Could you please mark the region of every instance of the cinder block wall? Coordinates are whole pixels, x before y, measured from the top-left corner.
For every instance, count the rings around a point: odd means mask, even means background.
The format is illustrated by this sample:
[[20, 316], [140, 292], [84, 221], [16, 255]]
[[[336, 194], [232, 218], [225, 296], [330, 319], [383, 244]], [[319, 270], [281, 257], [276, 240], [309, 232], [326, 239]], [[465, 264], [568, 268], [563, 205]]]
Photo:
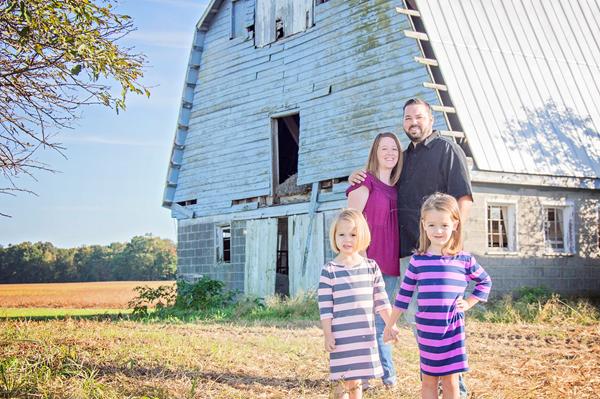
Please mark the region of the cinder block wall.
[[236, 221], [231, 224], [231, 263], [216, 263], [216, 245], [215, 241], [216, 233], [216, 223], [204, 223], [193, 220], [180, 220], [178, 224], [178, 277], [192, 281], [204, 276], [225, 282], [227, 289], [243, 292], [244, 288], [245, 242], [245, 221]]
[[[465, 225], [465, 249], [474, 254], [493, 278], [493, 293], [495, 297], [525, 286], [535, 287], [544, 286], [554, 292], [570, 295], [600, 296], [600, 250], [598, 246], [598, 207], [600, 195], [592, 190], [572, 190], [521, 188], [517, 187], [474, 184], [474, 203], [469, 219]], [[548, 255], [544, 249], [544, 238], [541, 207], [544, 201], [567, 200], [574, 202], [574, 214], [575, 250], [573, 255]], [[516, 202], [516, 214], [518, 251], [504, 255], [499, 255], [487, 249], [486, 220], [486, 201], [509, 201]]]
[[[594, 191], [521, 188], [517, 187], [484, 185], [475, 183], [474, 188], [474, 204], [464, 230], [466, 250], [473, 253], [490, 274], [494, 280], [493, 296], [499, 296], [525, 286], [535, 287], [544, 286], [552, 291], [567, 295], [600, 296], [600, 250], [598, 240], [600, 194]], [[193, 220], [180, 220], [178, 227], [178, 276], [193, 280], [203, 275], [226, 282], [227, 289], [244, 291], [245, 246], [245, 221], [232, 221], [231, 264], [216, 264], [215, 223], [204, 223]], [[545, 200], [567, 199], [573, 202], [574, 210], [575, 251], [572, 256], [552, 255], [545, 254], [540, 207]], [[518, 252], [499, 255], [487, 249], [486, 221], [486, 201], [510, 201], [516, 203], [516, 215]], [[323, 236], [326, 261], [336, 256], [330, 249], [328, 234], [330, 224], [339, 211], [325, 211]]]

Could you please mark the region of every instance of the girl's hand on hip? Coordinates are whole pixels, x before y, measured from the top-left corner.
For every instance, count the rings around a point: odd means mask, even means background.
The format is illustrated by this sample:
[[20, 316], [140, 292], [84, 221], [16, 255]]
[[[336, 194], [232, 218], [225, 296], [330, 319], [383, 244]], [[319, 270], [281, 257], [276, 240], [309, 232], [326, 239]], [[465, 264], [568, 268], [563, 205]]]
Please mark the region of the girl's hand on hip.
[[461, 297], [462, 298], [458, 298], [456, 302], [456, 309], [461, 312], [465, 312], [471, 308], [472, 306], [469, 302], [465, 300]]

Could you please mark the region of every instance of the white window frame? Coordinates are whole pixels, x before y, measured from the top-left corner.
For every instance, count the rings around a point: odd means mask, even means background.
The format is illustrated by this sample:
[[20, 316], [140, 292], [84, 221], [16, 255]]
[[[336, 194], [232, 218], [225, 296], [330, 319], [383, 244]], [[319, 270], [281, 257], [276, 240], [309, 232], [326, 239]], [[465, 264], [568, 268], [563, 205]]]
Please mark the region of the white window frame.
[[[547, 255], [572, 255], [576, 252], [575, 245], [574, 218], [574, 205], [572, 201], [562, 200], [564, 201], [543, 201], [542, 204], [541, 226], [544, 239], [544, 253]], [[563, 241], [564, 245], [562, 250], [555, 249], [548, 245], [548, 240], [546, 236], [546, 225], [547, 209], [554, 208], [562, 211], [562, 217], [563, 225], [562, 229], [563, 235]]]
[[[221, 264], [228, 264], [232, 263], [232, 236], [231, 223], [223, 224], [216, 225], [215, 234], [216, 258], [216, 263]], [[224, 251], [224, 244], [225, 234], [228, 229], [229, 241], [229, 261], [225, 260]]]
[[[486, 243], [486, 254], [516, 254], [519, 252], [518, 237], [518, 230], [517, 217], [518, 205], [516, 200], [509, 200], [492, 198], [490, 199], [486, 199], [485, 204], [484, 211], [485, 229], [486, 233], [485, 237]], [[508, 243], [507, 248], [489, 247], [489, 237], [490, 233], [489, 229], [488, 210], [489, 206], [495, 206], [505, 208], [506, 212], [504, 212], [507, 241]]]

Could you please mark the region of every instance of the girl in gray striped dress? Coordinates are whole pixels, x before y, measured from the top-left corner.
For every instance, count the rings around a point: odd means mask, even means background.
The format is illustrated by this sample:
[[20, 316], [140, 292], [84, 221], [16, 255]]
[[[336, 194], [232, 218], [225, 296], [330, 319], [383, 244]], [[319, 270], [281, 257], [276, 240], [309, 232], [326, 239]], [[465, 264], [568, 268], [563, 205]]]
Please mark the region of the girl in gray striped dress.
[[318, 301], [324, 337], [325, 350], [330, 353], [330, 379], [343, 382], [335, 387], [335, 398], [352, 399], [362, 398], [362, 388], [361, 381], [382, 376], [383, 372], [380, 362], [375, 334], [374, 314], [379, 313], [391, 330], [397, 330], [396, 325], [390, 325], [391, 309], [385, 290], [385, 285], [377, 263], [362, 256], [361, 252], [365, 251], [370, 242], [370, 232], [366, 221], [361, 212], [351, 209], [344, 209], [332, 224], [330, 231], [330, 243], [333, 251], [338, 254], [334, 259], [324, 265], [321, 273], [318, 291]]

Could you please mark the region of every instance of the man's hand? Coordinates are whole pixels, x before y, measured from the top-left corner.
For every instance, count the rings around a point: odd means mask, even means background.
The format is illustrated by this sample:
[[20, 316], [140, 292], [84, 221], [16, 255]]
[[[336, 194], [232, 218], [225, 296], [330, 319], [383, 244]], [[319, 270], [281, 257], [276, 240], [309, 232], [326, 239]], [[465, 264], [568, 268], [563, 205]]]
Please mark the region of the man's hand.
[[349, 177], [348, 181], [350, 185], [353, 185], [361, 183], [366, 179], [366, 171], [362, 170], [357, 170], [359, 171], [354, 171]]
[[324, 337], [324, 347], [327, 352], [333, 352], [336, 348], [335, 343], [335, 339], [332, 334], [325, 334]]

